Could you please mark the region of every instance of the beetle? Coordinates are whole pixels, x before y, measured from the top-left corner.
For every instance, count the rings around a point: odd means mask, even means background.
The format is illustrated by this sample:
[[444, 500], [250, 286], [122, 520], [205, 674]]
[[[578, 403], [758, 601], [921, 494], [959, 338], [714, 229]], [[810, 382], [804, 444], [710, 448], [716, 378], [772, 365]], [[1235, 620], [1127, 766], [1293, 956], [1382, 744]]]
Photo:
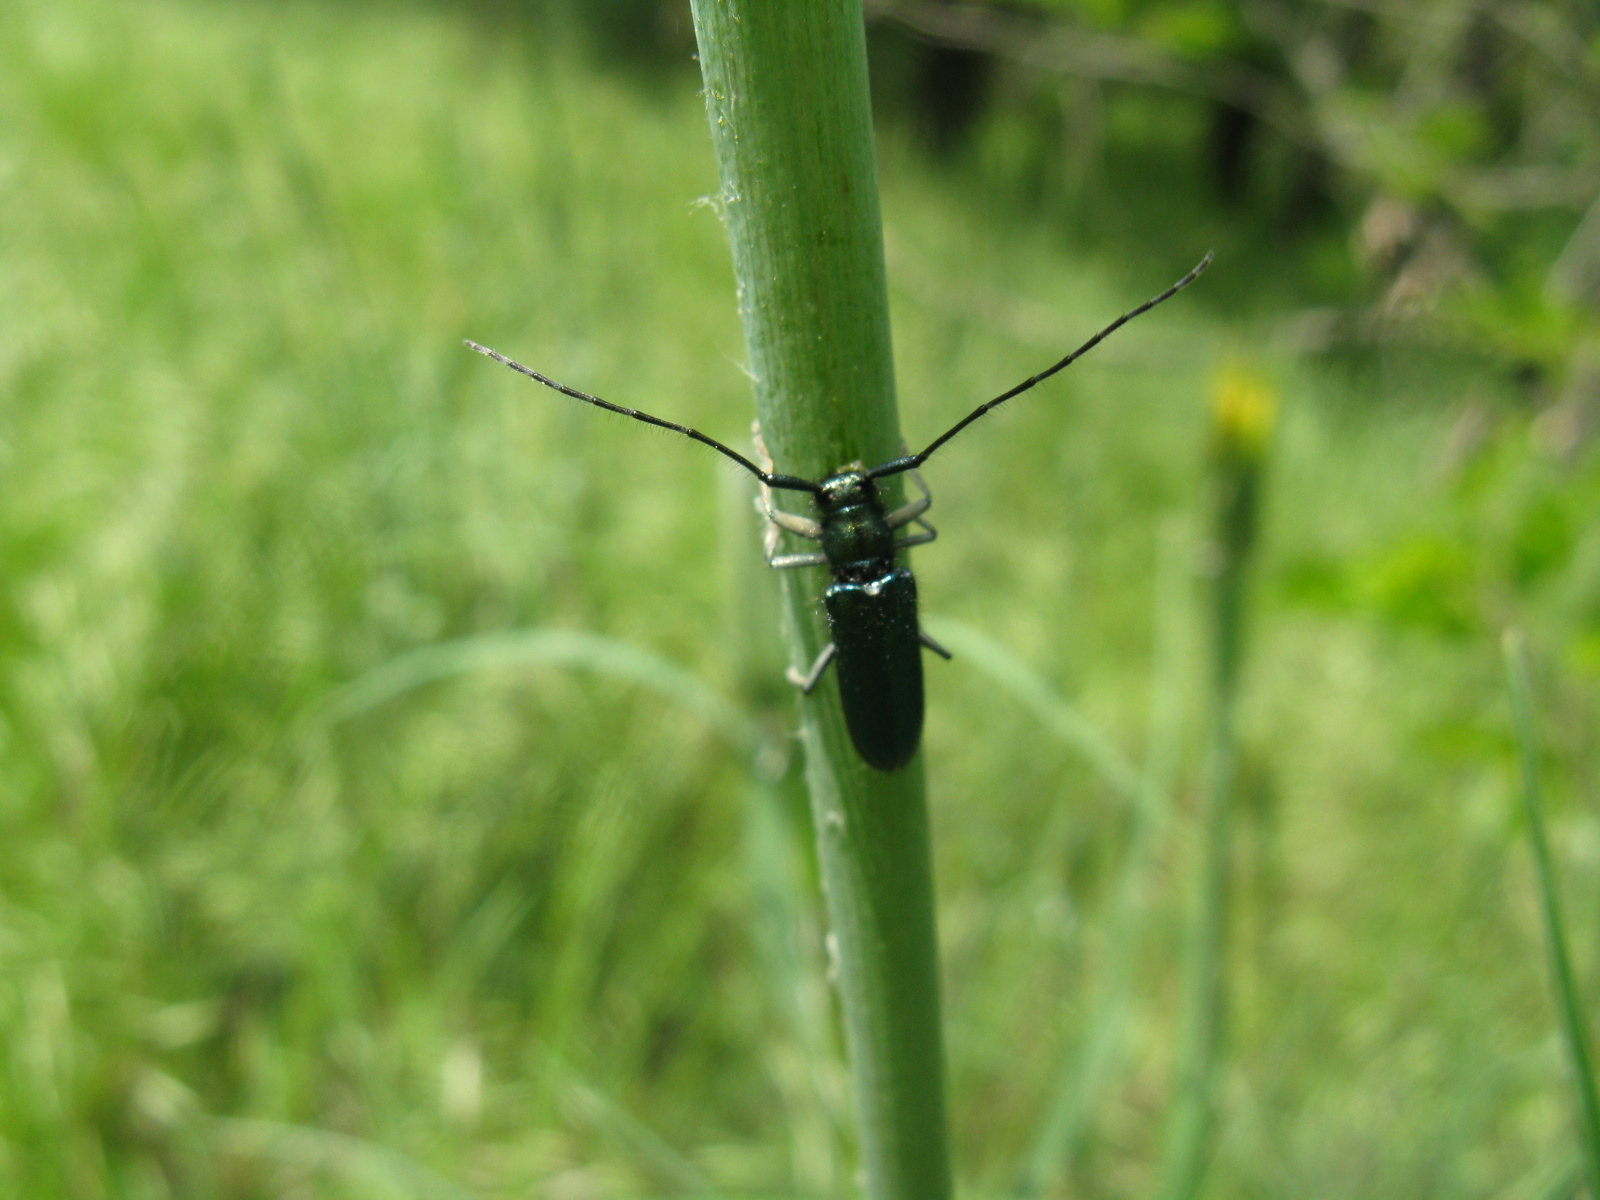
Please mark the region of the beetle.
[[[818, 481], [776, 472], [756, 430], [756, 447], [763, 466], [698, 430], [613, 403], [558, 382], [475, 341], [466, 346], [566, 396], [688, 437], [719, 452], [755, 476], [762, 487], [757, 506], [768, 521], [767, 562], [776, 569], [825, 566], [833, 576], [821, 599], [832, 638], [805, 674], [790, 666], [787, 677], [807, 694], [816, 688], [830, 665], [835, 665], [845, 723], [856, 751], [869, 766], [888, 773], [906, 766], [918, 748], [925, 713], [921, 648], [951, 657], [918, 626], [916, 578], [898, 558], [906, 548], [933, 541], [938, 532], [923, 518], [933, 500], [917, 469], [935, 452], [979, 418], [1066, 368], [1124, 325], [1170, 298], [1193, 282], [1213, 261], [1210, 252], [1186, 275], [1156, 297], [1122, 315], [1061, 360], [973, 410], [916, 454], [906, 454], [869, 469], [859, 460]], [[919, 497], [889, 511], [885, 505], [877, 481], [906, 473], [919, 489]], [[813, 498], [814, 518], [783, 511], [773, 503], [773, 490], [803, 491]], [[783, 531], [819, 543], [818, 551], [795, 554], [777, 553]], [[914, 525], [920, 532], [900, 532]]]

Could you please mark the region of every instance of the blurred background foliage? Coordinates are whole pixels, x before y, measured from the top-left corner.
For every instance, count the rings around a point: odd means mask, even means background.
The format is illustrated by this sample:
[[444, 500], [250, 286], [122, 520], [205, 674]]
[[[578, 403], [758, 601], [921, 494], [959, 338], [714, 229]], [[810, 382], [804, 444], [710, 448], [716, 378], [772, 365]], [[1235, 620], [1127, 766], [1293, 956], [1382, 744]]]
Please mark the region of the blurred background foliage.
[[[750, 410], [727, 258], [686, 9], [678, 0], [268, 3], [262, 0], [10, 0], [0, 24], [0, 1192], [33, 1198], [827, 1196], [850, 1187], [849, 1124], [767, 577], [742, 481], [697, 448], [538, 393], [459, 347], [472, 335], [574, 383], [738, 440]], [[1494, 634], [1512, 619], [1530, 627], [1581, 983], [1599, 987], [1595, 705], [1600, 690], [1599, 210], [1596, 14], [1560, 1], [868, 3], [904, 424], [912, 441], [1032, 371], [1217, 248], [1203, 283], [943, 453], [929, 474], [944, 539], [916, 558], [931, 619], [963, 654], [931, 668], [929, 733], [957, 1156], [965, 1195], [1133, 1196], [1151, 1185], [1174, 1048], [1178, 952], [1205, 715], [1201, 591], [1211, 395], [1245, 370], [1278, 404], [1244, 693], [1231, 1039], [1216, 1194], [1251, 1197], [1537, 1197], [1569, 1194], [1570, 1124], [1517, 811]], [[1137, 826], [1101, 764], [1129, 759], [1165, 801]]]

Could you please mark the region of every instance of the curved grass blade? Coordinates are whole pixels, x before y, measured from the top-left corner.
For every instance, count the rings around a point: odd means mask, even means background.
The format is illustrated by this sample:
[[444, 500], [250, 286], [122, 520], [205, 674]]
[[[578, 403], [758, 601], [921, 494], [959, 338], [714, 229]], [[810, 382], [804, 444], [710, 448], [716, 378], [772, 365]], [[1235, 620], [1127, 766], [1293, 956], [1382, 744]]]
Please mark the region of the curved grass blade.
[[1144, 927], [1143, 885], [1152, 848], [1169, 812], [1164, 765], [1170, 755], [1157, 755], [1149, 770], [1139, 771], [1106, 736], [1042, 676], [986, 634], [960, 621], [930, 617], [925, 621], [933, 635], [961, 660], [977, 668], [1038, 720], [1056, 739], [1079, 755], [1132, 810], [1130, 840], [1115, 887], [1106, 951], [1107, 966], [1095, 990], [1086, 1035], [1064, 1074], [1032, 1150], [1019, 1175], [1013, 1193], [1024, 1198], [1042, 1194], [1060, 1170], [1069, 1147], [1080, 1136], [1101, 1086], [1110, 1074], [1119, 1050], [1132, 957]]
[[374, 1194], [408, 1196], [429, 1200], [477, 1200], [477, 1196], [446, 1177], [400, 1153], [372, 1142], [314, 1127], [260, 1119], [218, 1117], [207, 1123], [226, 1152], [237, 1156], [270, 1159], [334, 1173], [363, 1188], [374, 1189]]
[[427, 684], [478, 672], [536, 667], [562, 667], [587, 670], [627, 681], [654, 692], [700, 716], [724, 738], [743, 750], [756, 746], [760, 735], [755, 723], [734, 704], [689, 671], [649, 651], [620, 640], [589, 632], [554, 629], [538, 629], [470, 637], [431, 645], [399, 656], [332, 691], [317, 714], [322, 723], [335, 724], [372, 710]]
[[1146, 756], [1140, 778], [1148, 803], [1133, 806], [1127, 844], [1109, 902], [1100, 966], [1093, 981], [1082, 1034], [1061, 1067], [1053, 1100], [1034, 1138], [1032, 1150], [1018, 1172], [1012, 1193], [1021, 1200], [1047, 1195], [1086, 1146], [1101, 1096], [1114, 1077], [1124, 1053], [1137, 956], [1149, 922], [1149, 894], [1157, 853], [1171, 817], [1171, 797], [1179, 765], [1183, 732], [1181, 686], [1177, 681], [1187, 598], [1184, 586], [1192, 547], [1180, 520], [1168, 519], [1159, 538], [1154, 599], [1152, 684], [1147, 721]]
[[548, 1048], [544, 1055], [547, 1067], [558, 1080], [561, 1091], [579, 1110], [586, 1121], [619, 1144], [633, 1160], [685, 1196], [714, 1196], [721, 1191], [702, 1170], [658, 1133], [574, 1068], [565, 1056]]
[[1584, 1158], [1574, 1155], [1567, 1160], [1538, 1174], [1535, 1186], [1521, 1193], [1531, 1200], [1573, 1200], [1584, 1188], [1586, 1169]]
[[1114, 744], [1041, 676], [1002, 645], [974, 627], [954, 619], [930, 616], [923, 621], [932, 635], [961, 660], [979, 669], [1026, 709], [1058, 740], [1078, 754], [1123, 800], [1152, 814], [1164, 806], [1164, 799], [1152, 793], [1147, 781]]
[[1577, 1098], [1579, 1140], [1585, 1156], [1590, 1196], [1600, 1196], [1600, 1109], [1584, 1016], [1570, 961], [1556, 875], [1543, 818], [1542, 788], [1538, 768], [1524, 639], [1519, 630], [1508, 630], [1502, 643], [1522, 777], [1522, 796], [1539, 887], [1548, 963], [1562, 1021], [1562, 1030]]

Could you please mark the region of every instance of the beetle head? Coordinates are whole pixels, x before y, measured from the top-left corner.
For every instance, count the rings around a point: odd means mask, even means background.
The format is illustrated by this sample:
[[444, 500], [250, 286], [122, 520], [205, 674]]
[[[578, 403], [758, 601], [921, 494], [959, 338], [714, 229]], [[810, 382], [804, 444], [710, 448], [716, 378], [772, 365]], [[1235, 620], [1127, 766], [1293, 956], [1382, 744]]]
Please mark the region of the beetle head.
[[819, 508], [826, 513], [861, 505], [874, 505], [877, 495], [874, 483], [866, 474], [862, 463], [856, 462], [821, 481], [820, 490], [816, 497]]

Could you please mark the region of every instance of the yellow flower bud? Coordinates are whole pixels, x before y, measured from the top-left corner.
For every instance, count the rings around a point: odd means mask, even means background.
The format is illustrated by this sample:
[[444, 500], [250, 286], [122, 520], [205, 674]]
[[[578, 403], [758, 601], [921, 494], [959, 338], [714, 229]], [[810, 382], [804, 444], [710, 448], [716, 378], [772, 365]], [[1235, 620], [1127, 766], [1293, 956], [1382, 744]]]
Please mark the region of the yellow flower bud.
[[1216, 434], [1222, 451], [1257, 460], [1264, 457], [1277, 414], [1277, 397], [1265, 380], [1257, 373], [1239, 364], [1228, 364], [1217, 371], [1213, 383], [1213, 409]]

